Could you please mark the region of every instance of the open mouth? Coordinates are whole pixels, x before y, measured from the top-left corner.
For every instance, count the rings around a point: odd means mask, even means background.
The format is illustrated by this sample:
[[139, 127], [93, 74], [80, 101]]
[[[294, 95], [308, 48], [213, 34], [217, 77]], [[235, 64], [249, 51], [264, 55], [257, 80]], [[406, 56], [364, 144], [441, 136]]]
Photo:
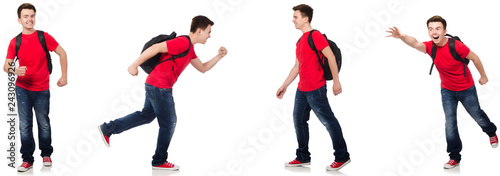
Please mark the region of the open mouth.
[[438, 38], [439, 40], [439, 36], [433, 36], [433, 38], [437, 40]]

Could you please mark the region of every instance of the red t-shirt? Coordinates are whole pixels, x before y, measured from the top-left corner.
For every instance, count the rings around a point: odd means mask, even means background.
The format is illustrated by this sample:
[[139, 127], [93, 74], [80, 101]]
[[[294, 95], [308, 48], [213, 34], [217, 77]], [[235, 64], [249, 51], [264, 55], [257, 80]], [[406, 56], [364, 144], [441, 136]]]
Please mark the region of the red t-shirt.
[[[38, 36], [38, 32], [35, 32], [31, 34], [22, 34], [22, 40], [21, 45], [18, 52], [19, 64], [16, 65], [17, 69], [21, 66], [26, 66], [27, 70], [25, 76], [18, 76], [16, 81], [16, 85], [30, 91], [44, 91], [49, 89], [49, 72], [48, 70], [46, 54], [42, 46], [39, 41]], [[47, 33], [45, 33], [45, 38], [47, 47], [49, 51], [54, 51], [59, 45], [57, 41], [53, 37]], [[7, 54], [7, 59], [15, 59], [16, 36], [10, 42]]]
[[[299, 73], [300, 79], [298, 85], [298, 89], [303, 92], [312, 91], [317, 89], [325, 85], [326, 81], [323, 75], [323, 71], [319, 62], [316, 54], [310, 47], [308, 43], [309, 31], [303, 34], [299, 41], [296, 45], [296, 56], [298, 60], [299, 64]], [[324, 58], [321, 50], [328, 46], [328, 43], [326, 39], [319, 31], [315, 31], [312, 36], [314, 41], [315, 45], [319, 52], [321, 57]]]
[[[168, 89], [172, 88], [176, 82], [179, 76], [189, 64], [191, 60], [197, 58], [196, 53], [195, 55], [194, 47], [186, 37], [181, 36], [174, 39], [167, 41], [166, 42], [168, 53], [163, 53], [160, 59], [160, 61], [167, 59], [174, 55], [177, 55], [185, 51], [191, 46], [190, 50], [186, 56], [169, 61], [164, 62], [154, 68], [154, 70], [147, 76], [146, 83], [159, 88]], [[173, 65], [173, 71], [171, 70]]]
[[[440, 75], [441, 83], [441, 87], [453, 91], [462, 91], [471, 87], [475, 84], [468, 66], [466, 66], [466, 75], [464, 78], [463, 69], [463, 63], [454, 59], [449, 50], [448, 42], [442, 47], [436, 46], [437, 50], [435, 59], [434, 63]], [[455, 45], [456, 50], [460, 57], [464, 58], [470, 53], [470, 49], [460, 41], [456, 40]], [[427, 54], [431, 55], [432, 51], [432, 41], [423, 42], [426, 46], [426, 50]]]

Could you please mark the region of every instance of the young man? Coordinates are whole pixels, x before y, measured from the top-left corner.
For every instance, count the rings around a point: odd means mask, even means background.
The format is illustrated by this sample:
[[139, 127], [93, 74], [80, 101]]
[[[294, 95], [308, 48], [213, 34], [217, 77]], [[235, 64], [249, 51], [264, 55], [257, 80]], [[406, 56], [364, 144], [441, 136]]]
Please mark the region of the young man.
[[[466, 65], [465, 70], [466, 75], [464, 77], [464, 64], [460, 61], [455, 60], [451, 54], [448, 42], [451, 41], [445, 37], [447, 32], [446, 27], [447, 23], [441, 16], [433, 16], [427, 21], [428, 33], [432, 41], [420, 42], [413, 37], [404, 34], [396, 27], [390, 28], [388, 37], [393, 37], [401, 40], [408, 45], [422, 52], [432, 55], [433, 42], [436, 46], [436, 55], [434, 61], [436, 68], [440, 74], [441, 86], [442, 103], [446, 118], [445, 131], [446, 129], [447, 150], [450, 158], [449, 162], [444, 165], [445, 169], [453, 168], [459, 165], [461, 158], [460, 152], [462, 148], [462, 144], [459, 135], [457, 125], [457, 106], [460, 101], [467, 111], [483, 130], [490, 138], [490, 144], [495, 149], [498, 145], [498, 139], [496, 133], [497, 128], [490, 120], [483, 110], [480, 108], [476, 90], [470, 70]], [[479, 80], [480, 85], [486, 84], [488, 80], [482, 64], [478, 56], [460, 41], [456, 40], [455, 45], [456, 52], [463, 58], [471, 60], [480, 73], [481, 77]]]
[[[22, 25], [21, 42], [18, 53], [16, 53], [16, 37], [11, 40], [3, 70], [8, 73], [17, 75], [16, 86], [16, 93], [20, 123], [21, 148], [20, 150], [23, 160], [22, 166], [18, 167], [18, 171], [23, 172], [28, 170], [32, 167], [34, 160], [33, 154], [35, 150], [35, 143], [32, 130], [33, 126], [33, 114], [32, 110], [34, 109], [38, 126], [39, 146], [44, 166], [51, 166], [52, 162], [50, 157], [53, 152], [53, 148], [51, 145], [51, 129], [49, 115], [49, 104], [50, 100], [49, 81], [49, 72], [47, 62], [46, 54], [39, 40], [38, 32], [34, 28], [36, 20], [36, 9], [32, 4], [27, 3], [20, 5], [17, 12], [18, 16], [18, 22]], [[47, 49], [53, 51], [59, 55], [62, 73], [61, 77], [56, 84], [60, 87], [67, 85], [67, 56], [65, 51], [51, 35], [44, 33]], [[12, 67], [16, 54], [19, 59], [19, 66], [16, 68]]]
[[138, 111], [121, 118], [102, 124], [98, 128], [102, 135], [105, 144], [109, 147], [109, 139], [113, 134], [117, 134], [138, 126], [149, 123], [157, 117], [160, 128], [157, 141], [157, 147], [152, 162], [153, 169], [178, 170], [179, 166], [173, 164], [167, 161], [168, 154], [167, 150], [174, 132], [177, 120], [172, 93], [172, 88], [180, 75], [189, 63], [200, 72], [204, 73], [209, 70], [221, 59], [227, 54], [227, 48], [220, 47], [218, 54], [208, 62], [202, 63], [195, 53], [193, 45], [200, 43], [204, 45], [209, 37], [210, 39], [211, 28], [214, 24], [211, 20], [204, 16], [195, 16], [192, 20], [189, 38], [181, 36], [171, 40], [153, 45], [147, 49], [140, 55], [138, 59], [129, 66], [128, 71], [133, 76], [138, 75], [138, 68], [143, 62], [159, 53], [163, 53], [160, 61], [183, 52], [190, 48], [189, 53], [183, 57], [170, 61], [164, 62], [154, 68], [154, 69], [148, 76], [145, 83], [146, 93], [146, 98], [143, 110]]
[[[330, 135], [333, 145], [335, 160], [332, 164], [326, 167], [327, 170], [339, 170], [350, 162], [350, 158], [340, 125], [333, 113], [329, 104], [327, 96], [326, 80], [323, 76], [323, 72], [316, 54], [310, 47], [308, 43], [308, 36], [312, 29], [311, 22], [313, 15], [313, 10], [309, 5], [302, 4], [294, 7], [293, 22], [296, 28], [304, 33], [297, 44], [295, 64], [286, 80], [276, 93], [277, 99], [282, 99], [288, 86], [293, 82], [298, 75], [300, 75], [300, 79], [296, 93], [293, 117], [298, 145], [296, 152], [296, 159], [289, 162], [285, 163], [285, 167], [293, 167], [306, 165], [310, 165], [310, 152], [308, 151], [309, 133], [308, 124], [311, 108], [321, 122], [326, 128]], [[314, 43], [318, 50], [328, 59], [331, 71], [333, 74], [333, 94], [338, 96], [342, 91], [338, 73], [338, 69], [335, 61], [335, 57], [328, 44], [326, 39], [320, 32], [316, 31], [312, 35]]]

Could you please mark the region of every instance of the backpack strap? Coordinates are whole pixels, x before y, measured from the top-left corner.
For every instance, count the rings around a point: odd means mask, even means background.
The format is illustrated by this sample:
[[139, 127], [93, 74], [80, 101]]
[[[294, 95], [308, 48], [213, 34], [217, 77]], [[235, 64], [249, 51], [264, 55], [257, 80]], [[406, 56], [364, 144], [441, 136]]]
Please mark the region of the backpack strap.
[[429, 74], [430, 76], [432, 73], [432, 72], [434, 65], [434, 61], [436, 56], [437, 48], [435, 43], [431, 43], [433, 44], [432, 47], [431, 53], [432, 63]]
[[313, 32], [318, 31], [314, 29], [310, 31], [308, 38], [308, 43], [310, 47], [316, 54], [319, 62], [321, 66], [325, 64], [324, 63], [321, 59], [319, 52], [316, 47], [314, 43], [313, 36], [312, 37], [313, 33]]
[[16, 51], [15, 55], [15, 59], [14, 61], [15, 63], [18, 59], [18, 51], [19, 51], [22, 40], [22, 33], [21, 33], [16, 36], [16, 40], [15, 53]]
[[52, 67], [51, 56], [46, 44], [45, 35], [44, 31], [38, 30], [38, 35], [39, 41], [43, 48], [46, 54], [48, 70], [50, 75], [52, 72]]
[[463, 65], [464, 77], [466, 77], [466, 63], [465, 59], [460, 57], [460, 56], [457, 52], [455, 46], [455, 44], [456, 40], [452, 38], [449, 38], [449, 39], [448, 43], [450, 52], [454, 59], [458, 61], [462, 62]]

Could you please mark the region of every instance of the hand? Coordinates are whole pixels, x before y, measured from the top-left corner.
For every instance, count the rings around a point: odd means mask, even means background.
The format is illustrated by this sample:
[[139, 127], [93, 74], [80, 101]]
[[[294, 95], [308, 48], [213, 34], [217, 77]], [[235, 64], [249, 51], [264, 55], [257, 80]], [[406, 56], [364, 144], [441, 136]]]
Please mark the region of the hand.
[[338, 94], [342, 93], [342, 89], [341, 85], [339, 81], [335, 82], [334, 83], [333, 88], [333, 92], [335, 96], [340, 95]]
[[400, 39], [405, 37], [406, 35], [402, 33], [401, 32], [397, 27], [388, 28], [391, 29], [386, 31], [387, 32], [392, 34], [390, 35], [385, 36], [387, 37], [393, 37], [397, 39]]
[[27, 67], [25, 66], [20, 66], [19, 68], [15, 69], [15, 74], [18, 76], [24, 76], [26, 75]]
[[282, 99], [285, 93], [287, 88], [282, 86], [282, 87], [279, 88], [276, 94], [276, 95], [278, 99]]
[[479, 80], [479, 83], [482, 85], [486, 84], [488, 81], [488, 79], [485, 75], [483, 78], [482, 76]]
[[226, 48], [221, 46], [219, 50], [219, 54], [221, 57], [225, 57], [226, 56], [228, 51], [227, 50]]
[[137, 76], [138, 74], [138, 68], [137, 67], [139, 66], [131, 65], [130, 65], [128, 69], [128, 72], [133, 76]]
[[64, 77], [62, 77], [58, 80], [57, 84], [59, 87], [63, 87], [63, 86], [67, 85], [67, 78], [63, 76]]

